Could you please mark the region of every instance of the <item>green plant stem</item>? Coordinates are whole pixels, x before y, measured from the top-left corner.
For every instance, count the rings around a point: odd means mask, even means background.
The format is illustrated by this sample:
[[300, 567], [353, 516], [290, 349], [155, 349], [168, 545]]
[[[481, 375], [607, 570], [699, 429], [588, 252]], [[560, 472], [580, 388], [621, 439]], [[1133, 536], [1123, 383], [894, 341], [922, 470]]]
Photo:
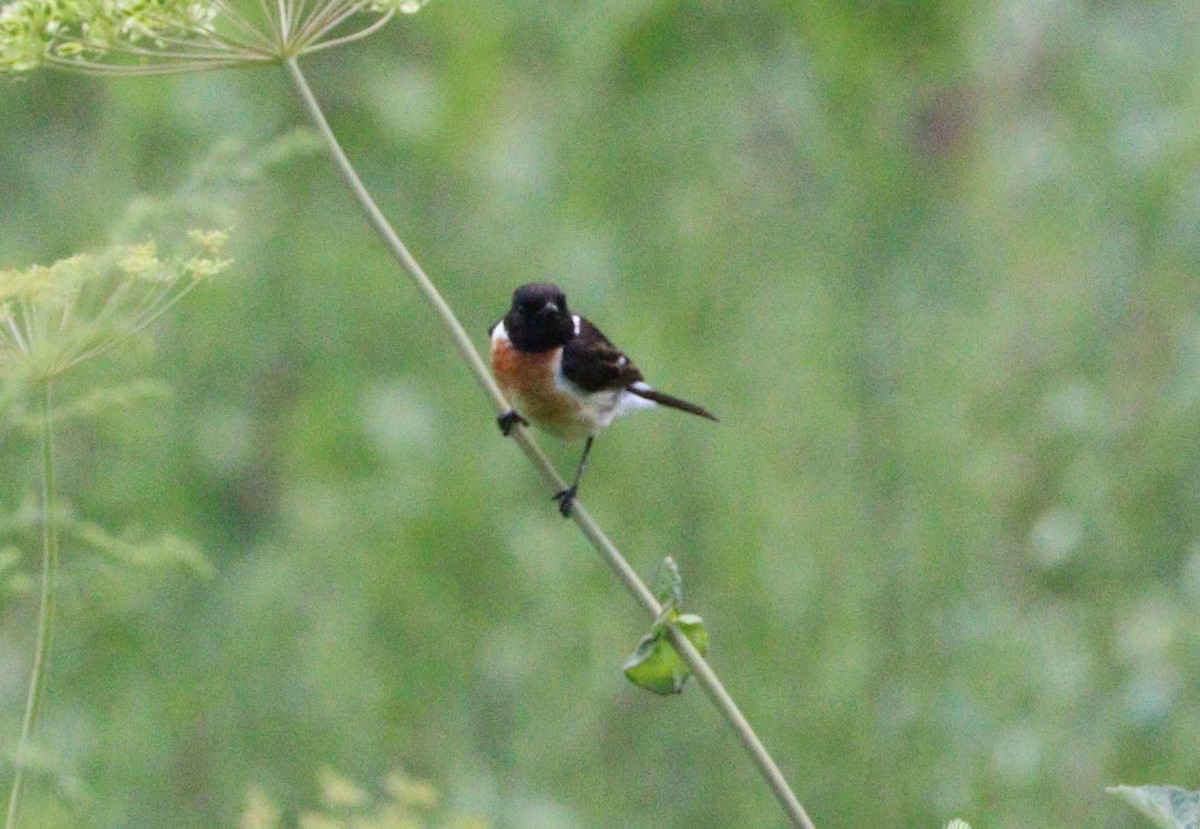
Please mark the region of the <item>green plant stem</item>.
[[5, 829], [15, 829], [20, 805], [28, 747], [37, 724], [50, 653], [55, 611], [59, 546], [58, 532], [55, 525], [56, 499], [52, 413], [53, 407], [52, 384], [49, 379], [43, 384], [41, 443], [41, 472], [42, 576], [33, 664], [28, 685], [26, 703], [14, 763], [14, 771], [7, 809]]
[[[371, 225], [439, 316], [478, 383], [490, 398], [498, 414], [503, 414], [511, 408], [454, 312], [408, 250], [376, 204], [340, 145], [296, 60], [292, 57], [284, 64], [311, 119], [328, 145], [338, 171], [365, 213]], [[804, 829], [814, 829], [814, 825], [769, 754], [710, 666], [676, 626], [670, 626], [670, 637], [673, 645], [692, 670], [698, 682], [734, 730], [794, 826]], [[576, 501], [571, 514], [577, 526], [614, 572], [624, 586], [654, 619], [662, 613], [662, 606], [616, 547], [603, 532], [580, 502]], [[512, 438], [556, 493], [567, 486], [545, 455], [524, 429], [518, 428], [512, 434]]]

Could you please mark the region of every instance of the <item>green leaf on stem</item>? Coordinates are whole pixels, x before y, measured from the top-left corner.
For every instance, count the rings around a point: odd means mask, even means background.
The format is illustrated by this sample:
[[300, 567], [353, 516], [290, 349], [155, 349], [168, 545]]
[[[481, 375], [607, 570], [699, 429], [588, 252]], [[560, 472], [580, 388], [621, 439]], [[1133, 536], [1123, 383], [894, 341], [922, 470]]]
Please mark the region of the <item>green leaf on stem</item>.
[[700, 616], [693, 614], [679, 614], [672, 609], [670, 616], [659, 621], [639, 642], [634, 651], [623, 665], [623, 673], [635, 685], [661, 695], [680, 693], [691, 674], [691, 669], [675, 650], [668, 635], [669, 626], [674, 626], [704, 655], [708, 652], [709, 635]]
[[663, 561], [655, 581], [655, 592], [663, 607], [651, 629], [638, 643], [634, 651], [624, 662], [623, 671], [628, 679], [636, 685], [662, 695], [680, 693], [692, 670], [671, 644], [670, 627], [678, 629], [696, 648], [703, 656], [707, 653], [709, 641], [708, 633], [700, 616], [693, 614], [681, 614], [680, 609], [683, 598], [683, 581], [678, 565], [669, 555]]
[[683, 599], [683, 583], [681, 574], [677, 564], [672, 556], [666, 556], [663, 561], [655, 580], [655, 593], [660, 602], [666, 607], [681, 607]]

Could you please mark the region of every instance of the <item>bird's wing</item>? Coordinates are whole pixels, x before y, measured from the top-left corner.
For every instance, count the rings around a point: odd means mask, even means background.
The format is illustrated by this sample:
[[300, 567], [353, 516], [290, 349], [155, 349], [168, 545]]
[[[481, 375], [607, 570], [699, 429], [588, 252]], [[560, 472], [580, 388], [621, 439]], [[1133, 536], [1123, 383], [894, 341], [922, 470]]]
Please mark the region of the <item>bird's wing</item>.
[[562, 362], [562, 374], [571, 382], [588, 392], [622, 389], [642, 380], [642, 374], [623, 352], [611, 343], [599, 329], [587, 320], [580, 318], [579, 333], [563, 347]]

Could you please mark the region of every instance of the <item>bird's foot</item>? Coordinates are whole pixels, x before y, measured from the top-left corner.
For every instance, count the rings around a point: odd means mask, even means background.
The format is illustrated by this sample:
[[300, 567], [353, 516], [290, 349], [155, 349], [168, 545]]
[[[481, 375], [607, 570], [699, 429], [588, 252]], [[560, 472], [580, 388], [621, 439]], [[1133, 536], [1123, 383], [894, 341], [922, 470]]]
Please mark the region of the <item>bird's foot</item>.
[[551, 499], [558, 502], [559, 511], [565, 518], [569, 518], [572, 511], [577, 490], [577, 486], [572, 486], [555, 494]]
[[529, 422], [514, 409], [509, 410], [497, 418], [497, 422], [502, 434], [506, 437], [510, 436], [513, 430], [518, 423], [524, 426], [529, 426]]

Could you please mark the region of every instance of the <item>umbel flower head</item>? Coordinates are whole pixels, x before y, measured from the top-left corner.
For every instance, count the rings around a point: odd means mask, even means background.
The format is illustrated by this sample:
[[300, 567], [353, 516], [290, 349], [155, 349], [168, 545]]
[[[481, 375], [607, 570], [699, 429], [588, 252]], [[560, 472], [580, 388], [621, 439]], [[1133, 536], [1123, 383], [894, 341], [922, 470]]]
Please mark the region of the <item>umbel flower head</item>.
[[284, 60], [366, 37], [384, 25], [396, 12], [415, 13], [429, 0], [13, 0], [0, 7], [0, 72], [14, 74], [45, 66], [102, 74], [160, 74]]
[[231, 262], [220, 255], [227, 238], [223, 231], [194, 230], [189, 233], [189, 249], [178, 257], [160, 259], [155, 243], [118, 246], [98, 254], [79, 254], [47, 266], [35, 266], [25, 270], [0, 270], [0, 379], [50, 381], [82, 362], [99, 355], [125, 337], [136, 334], [160, 317], [201, 281], [224, 270]]

